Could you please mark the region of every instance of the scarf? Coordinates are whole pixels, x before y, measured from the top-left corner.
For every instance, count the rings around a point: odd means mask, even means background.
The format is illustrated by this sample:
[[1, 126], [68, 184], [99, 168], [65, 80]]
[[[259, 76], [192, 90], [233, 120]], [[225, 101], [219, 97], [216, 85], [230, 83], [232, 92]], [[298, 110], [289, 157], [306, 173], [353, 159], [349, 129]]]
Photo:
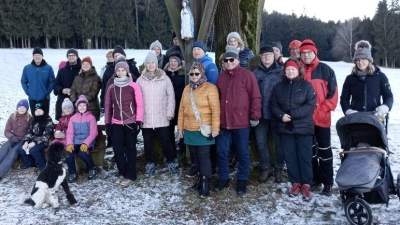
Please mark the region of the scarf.
[[142, 76], [144, 76], [146, 78], [150, 80], [152, 80], [157, 77], [157, 78], [161, 77], [162, 73], [160, 72], [158, 68], [157, 68], [155, 72], [153, 73], [151, 73], [146, 70], [143, 72]]
[[190, 87], [194, 90], [196, 89], [201, 85], [206, 82], [206, 80], [202, 78], [201, 78], [196, 82], [194, 82], [190, 80]]
[[125, 87], [125, 86], [129, 85], [130, 82], [132, 82], [132, 78], [129, 76], [130, 77], [126, 76], [121, 78], [117, 76], [118, 77], [115, 77], [114, 81], [114, 85], [120, 87]]
[[356, 74], [358, 77], [363, 77], [367, 75], [367, 72], [359, 70], [358, 71], [357, 69]]

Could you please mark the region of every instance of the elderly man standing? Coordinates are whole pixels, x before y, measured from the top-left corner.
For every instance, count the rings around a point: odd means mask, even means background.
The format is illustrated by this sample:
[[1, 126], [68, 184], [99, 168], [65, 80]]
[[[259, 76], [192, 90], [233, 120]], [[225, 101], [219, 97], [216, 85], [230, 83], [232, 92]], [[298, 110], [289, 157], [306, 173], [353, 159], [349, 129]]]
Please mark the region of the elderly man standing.
[[[255, 128], [255, 134], [261, 170], [259, 177], [259, 182], [266, 182], [274, 174], [276, 184], [277, 183], [282, 183], [282, 172], [284, 165], [284, 154], [280, 143], [280, 139], [277, 132], [277, 127], [279, 122], [272, 114], [270, 107], [270, 100], [274, 86], [283, 80], [282, 71], [282, 67], [274, 59], [274, 50], [272, 46], [266, 45], [260, 48], [260, 53], [261, 62], [256, 70], [254, 71], [260, 91], [262, 95], [262, 117], [259, 124]], [[270, 166], [268, 143], [268, 131], [271, 131], [275, 146], [275, 169]]]
[[69, 49], [66, 55], [68, 60], [66, 64], [63, 68], [58, 71], [55, 82], [54, 89], [54, 95], [58, 96], [57, 99], [55, 111], [56, 113], [55, 119], [58, 120], [61, 118], [62, 112], [62, 104], [65, 98], [69, 98], [70, 93], [73, 82], [75, 78], [79, 73], [81, 69], [81, 60], [76, 49]]
[[301, 62], [304, 68], [304, 79], [311, 82], [314, 88], [317, 98], [316, 107], [313, 113], [314, 126], [315, 137], [317, 142], [318, 150], [314, 155], [312, 160], [313, 166], [313, 187], [317, 186], [324, 185], [322, 194], [329, 196], [332, 194], [333, 178], [333, 155], [331, 147], [331, 134], [330, 130], [331, 122], [331, 112], [336, 108], [338, 100], [338, 94], [337, 83], [334, 71], [329, 66], [324, 63], [320, 62], [317, 56], [318, 52], [316, 47], [312, 40], [306, 38], [300, 46], [300, 52]]
[[232, 141], [236, 144], [237, 156], [239, 160], [237, 171], [237, 182], [236, 191], [238, 195], [242, 195], [246, 193], [246, 188], [249, 172], [250, 160], [248, 140], [249, 141], [250, 125], [256, 126], [261, 117], [261, 96], [255, 76], [252, 72], [244, 68], [240, 67], [240, 63], [237, 49], [231, 46], [227, 46], [224, 56], [224, 62], [227, 69], [218, 76], [217, 87], [220, 93], [221, 116], [220, 125], [221, 130], [220, 135], [216, 139], [218, 167], [218, 171], [219, 179], [213, 191], [220, 192], [229, 185], [229, 168], [228, 155]]
[[42, 103], [44, 110], [45, 108], [44, 112], [47, 116], [49, 114], [50, 94], [54, 87], [55, 79], [53, 68], [43, 59], [43, 50], [39, 47], [35, 47], [33, 51], [33, 58], [32, 62], [24, 67], [21, 79], [21, 84], [24, 91], [28, 97], [32, 116], [36, 108], [36, 103]]

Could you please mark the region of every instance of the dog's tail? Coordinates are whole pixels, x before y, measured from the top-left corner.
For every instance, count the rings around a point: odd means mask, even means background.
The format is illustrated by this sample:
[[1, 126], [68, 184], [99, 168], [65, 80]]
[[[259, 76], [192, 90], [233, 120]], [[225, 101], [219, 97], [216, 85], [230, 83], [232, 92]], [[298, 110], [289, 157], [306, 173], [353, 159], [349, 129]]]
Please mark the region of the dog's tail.
[[26, 199], [25, 199], [24, 203], [26, 203], [32, 206], [36, 205], [35, 204], [35, 203], [30, 197]]

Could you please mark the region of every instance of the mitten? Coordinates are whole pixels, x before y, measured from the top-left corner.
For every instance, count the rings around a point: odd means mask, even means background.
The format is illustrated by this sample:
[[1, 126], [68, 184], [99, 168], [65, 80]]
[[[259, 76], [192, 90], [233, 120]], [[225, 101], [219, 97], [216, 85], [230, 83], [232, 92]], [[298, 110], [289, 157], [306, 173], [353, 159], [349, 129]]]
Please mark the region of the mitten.
[[105, 125], [106, 129], [105, 127], [106, 131], [105, 129], [106, 132], [106, 135], [110, 137], [111, 137], [112, 133], [112, 129], [111, 124], [107, 124]]
[[250, 120], [250, 123], [251, 127], [254, 127], [258, 125], [259, 121], [260, 120]]
[[387, 106], [383, 104], [379, 106], [376, 108], [377, 115], [383, 117], [387, 114], [389, 110], [388, 106]]
[[72, 153], [72, 152], [74, 149], [74, 145], [73, 144], [69, 144], [68, 146], [67, 144], [66, 151], [67, 151], [71, 153]]
[[10, 139], [10, 141], [12, 141], [14, 143], [18, 143], [19, 141], [17, 137], [16, 136], [12, 136]]
[[353, 113], [357, 113], [358, 111], [357, 110], [349, 109], [347, 111], [346, 109], [345, 115], [347, 116]]
[[87, 152], [88, 148], [88, 146], [87, 145], [83, 143], [82, 145], [81, 143], [80, 150], [83, 152]]

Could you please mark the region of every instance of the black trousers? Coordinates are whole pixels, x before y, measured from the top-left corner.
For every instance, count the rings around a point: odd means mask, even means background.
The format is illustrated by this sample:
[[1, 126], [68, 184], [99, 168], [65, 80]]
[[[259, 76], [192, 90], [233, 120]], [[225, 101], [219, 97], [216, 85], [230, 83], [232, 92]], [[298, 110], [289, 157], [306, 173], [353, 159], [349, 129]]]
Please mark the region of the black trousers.
[[[150, 128], [142, 128], [142, 132], [144, 143], [145, 154], [147, 163], [153, 163], [155, 162], [154, 149], [154, 132], [156, 132], [157, 133], [160, 140], [163, 152], [164, 155], [168, 163], [173, 162], [174, 158], [173, 155], [173, 151], [171, 147], [171, 142], [169, 134], [169, 130], [168, 127], [159, 127], [154, 129]], [[115, 144], [113, 141], [113, 145]]]
[[119, 176], [123, 176], [127, 179], [134, 180], [136, 179], [136, 157], [137, 153], [136, 144], [136, 136], [134, 132], [131, 128], [136, 126], [133, 124], [129, 124], [128, 126], [124, 125], [112, 124], [112, 136], [114, 156], [117, 165], [118, 171]]
[[198, 146], [189, 145], [190, 153], [192, 155], [195, 157], [196, 166], [198, 171], [200, 174], [200, 176], [206, 176], [207, 178], [211, 178], [211, 169], [210, 150], [210, 145]]
[[313, 181], [329, 185], [333, 185], [333, 155], [331, 147], [331, 133], [330, 128], [326, 128], [317, 126], [315, 126], [315, 137], [317, 144], [317, 151], [314, 151], [312, 160], [313, 170]]

